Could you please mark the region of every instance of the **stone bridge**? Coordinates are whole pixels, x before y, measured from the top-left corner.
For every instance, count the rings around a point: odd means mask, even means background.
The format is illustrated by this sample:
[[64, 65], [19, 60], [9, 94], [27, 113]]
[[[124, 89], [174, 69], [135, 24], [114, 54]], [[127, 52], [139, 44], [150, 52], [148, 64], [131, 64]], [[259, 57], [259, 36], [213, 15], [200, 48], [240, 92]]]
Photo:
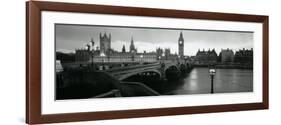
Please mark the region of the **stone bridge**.
[[146, 73], [146, 75], [158, 75], [160, 79], [168, 79], [170, 78], [179, 76], [181, 73], [191, 69], [191, 67], [190, 63], [182, 61], [183, 62], [177, 61], [160, 61], [162, 62], [157, 62], [149, 64], [141, 64], [123, 67], [118, 67], [106, 70], [104, 71], [107, 72], [116, 78], [121, 81], [132, 76], [137, 74]]
[[[78, 91], [82, 93], [81, 98], [86, 98], [95, 97], [93, 98], [112, 96], [123, 96], [128, 97], [142, 95], [159, 95], [159, 93], [142, 83], [138, 82], [134, 82], [126, 81], [126, 79], [135, 78], [145, 79], [148, 78], [152, 78], [152, 80], [168, 80], [179, 77], [181, 73], [191, 70], [192, 66], [188, 62], [172, 61], [161, 61], [153, 63], [136, 63], [132, 64], [120, 65], [125, 63], [121, 63], [114, 67], [109, 67], [113, 65], [109, 63], [100, 64], [99, 66], [106, 66], [111, 68], [94, 68], [88, 63], [80, 64], [82, 63], [70, 63], [66, 65], [63, 65], [64, 71], [56, 74], [57, 79], [57, 89], [63, 90], [58, 94], [57, 98], [73, 98], [77, 96], [71, 94], [69, 90], [73, 90]], [[83, 67], [83, 65], [87, 65], [87, 67]], [[78, 83], [85, 83], [83, 84], [76, 84]]]

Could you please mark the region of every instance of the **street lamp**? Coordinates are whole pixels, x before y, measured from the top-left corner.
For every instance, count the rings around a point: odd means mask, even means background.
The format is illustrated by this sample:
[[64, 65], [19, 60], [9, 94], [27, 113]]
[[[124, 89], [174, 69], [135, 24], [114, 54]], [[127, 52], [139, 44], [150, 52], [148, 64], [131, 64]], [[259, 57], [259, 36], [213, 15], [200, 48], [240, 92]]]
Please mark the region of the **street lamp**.
[[94, 70], [94, 43], [93, 38], [89, 43], [89, 45], [91, 45], [90, 53], [92, 58], [91, 61], [91, 65]]
[[162, 53], [163, 60], [165, 59], [164, 56], [165, 58], [165, 53]]
[[161, 56], [158, 56], [159, 63], [161, 63]]
[[177, 62], [178, 66], [180, 63], [180, 57], [182, 56], [178, 55]]
[[143, 62], [143, 55], [140, 55], [141, 61], [141, 65]]
[[100, 56], [102, 57], [102, 69], [104, 69], [104, 57], [105, 57], [107, 56], [103, 53], [105, 52], [101, 52]]
[[187, 56], [184, 56], [184, 61], [186, 65], [187, 62]]
[[211, 94], [215, 93], [214, 92], [214, 82], [213, 84], [214, 77], [216, 73], [216, 72], [215, 68], [211, 68], [210, 67], [209, 72], [211, 79]]

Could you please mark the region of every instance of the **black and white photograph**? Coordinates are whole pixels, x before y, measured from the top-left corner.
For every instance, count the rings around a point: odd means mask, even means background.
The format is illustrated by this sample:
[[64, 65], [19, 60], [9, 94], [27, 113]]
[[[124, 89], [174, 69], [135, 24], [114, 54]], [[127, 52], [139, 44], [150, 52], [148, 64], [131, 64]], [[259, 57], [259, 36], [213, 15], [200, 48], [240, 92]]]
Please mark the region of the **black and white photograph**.
[[250, 31], [215, 30], [201, 29], [185, 29], [154, 27], [139, 27], [119, 26], [97, 25], [61, 24], [55, 24], [55, 78], [55, 100], [78, 99], [105, 98], [128, 97], [159, 96], [185, 95], [200, 94], [220, 94], [253, 92], [253, 52], [254, 32]]

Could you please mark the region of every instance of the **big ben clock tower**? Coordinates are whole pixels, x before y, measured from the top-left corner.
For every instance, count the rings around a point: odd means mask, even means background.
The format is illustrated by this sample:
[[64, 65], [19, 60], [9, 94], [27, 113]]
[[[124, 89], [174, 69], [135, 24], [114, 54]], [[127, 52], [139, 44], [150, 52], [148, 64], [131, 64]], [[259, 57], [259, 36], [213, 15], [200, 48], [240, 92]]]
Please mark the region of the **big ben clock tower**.
[[184, 40], [182, 32], [181, 31], [180, 36], [178, 42], [178, 50], [180, 58], [182, 58], [184, 55]]

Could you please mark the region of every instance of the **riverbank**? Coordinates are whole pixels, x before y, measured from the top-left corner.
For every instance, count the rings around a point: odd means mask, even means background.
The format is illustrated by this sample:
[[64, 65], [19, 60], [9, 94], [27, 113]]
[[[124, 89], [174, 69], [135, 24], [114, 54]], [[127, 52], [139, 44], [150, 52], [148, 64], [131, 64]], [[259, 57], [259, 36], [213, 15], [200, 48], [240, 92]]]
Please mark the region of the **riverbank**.
[[[253, 69], [253, 66], [252, 65], [248, 65], [244, 64], [246, 65], [238, 64], [218, 64], [213, 66], [218, 69]], [[195, 67], [209, 67], [209, 65], [192, 65]]]

